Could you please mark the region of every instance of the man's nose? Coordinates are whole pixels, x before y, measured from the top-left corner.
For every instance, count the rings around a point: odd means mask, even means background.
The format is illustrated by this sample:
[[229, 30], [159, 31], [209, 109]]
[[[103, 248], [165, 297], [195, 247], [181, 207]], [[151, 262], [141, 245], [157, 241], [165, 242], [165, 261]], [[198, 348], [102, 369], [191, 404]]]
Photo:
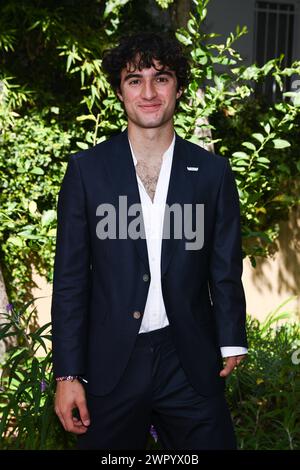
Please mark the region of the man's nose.
[[155, 97], [157, 93], [156, 91], [155, 84], [150, 80], [148, 81], [146, 80], [143, 85], [142, 90], [142, 97], [149, 100], [154, 98]]

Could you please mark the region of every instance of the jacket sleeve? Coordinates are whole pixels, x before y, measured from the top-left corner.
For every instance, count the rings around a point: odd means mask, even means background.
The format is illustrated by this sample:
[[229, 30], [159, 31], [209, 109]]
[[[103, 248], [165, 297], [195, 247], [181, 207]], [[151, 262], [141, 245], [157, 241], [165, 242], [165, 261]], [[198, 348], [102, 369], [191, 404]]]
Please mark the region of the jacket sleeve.
[[245, 325], [246, 315], [246, 309], [245, 296], [241, 278], [243, 269], [242, 260], [241, 231], [239, 199], [235, 181], [229, 162], [225, 160], [225, 166], [218, 195], [214, 231], [212, 245], [212, 251], [210, 261], [210, 275], [209, 283], [210, 291], [218, 337], [220, 347], [233, 346], [248, 347], [247, 342]]
[[88, 307], [90, 284], [90, 254], [89, 237], [85, 204], [85, 196], [77, 158], [73, 154], [70, 158], [60, 191], [58, 199], [57, 214], [58, 218], [54, 272], [52, 304], [51, 314], [52, 318], [52, 341], [54, 376], [79, 375], [85, 373], [85, 365]]

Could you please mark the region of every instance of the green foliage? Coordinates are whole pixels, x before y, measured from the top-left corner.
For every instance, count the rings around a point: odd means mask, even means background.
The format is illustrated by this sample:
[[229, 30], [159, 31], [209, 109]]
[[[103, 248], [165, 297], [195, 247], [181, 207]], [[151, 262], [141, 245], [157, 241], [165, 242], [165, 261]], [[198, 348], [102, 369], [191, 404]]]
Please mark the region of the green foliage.
[[6, 121], [6, 127], [0, 136], [1, 145], [0, 150], [0, 172], [1, 176], [0, 211], [0, 232], [2, 259], [5, 277], [14, 279], [14, 283], [9, 294], [12, 299], [18, 290], [18, 296], [24, 295], [31, 283], [33, 265], [36, 271], [51, 280], [51, 270], [56, 232], [56, 198], [65, 169], [65, 159], [70, 150], [71, 142], [74, 133], [71, 128], [65, 132], [59, 122], [59, 109], [51, 108], [47, 114], [32, 113], [21, 117], [14, 117], [11, 126]]
[[172, 4], [174, 0], [157, 0], [157, 2], [161, 8], [166, 9]]
[[[227, 395], [235, 426], [239, 448], [248, 450], [261, 449], [300, 449], [300, 411], [299, 407], [300, 387], [299, 361], [300, 357], [300, 329], [299, 324], [288, 323], [278, 327], [278, 323], [290, 315], [282, 310], [283, 304], [265, 319], [263, 323], [248, 317], [248, 334], [250, 347], [248, 357], [228, 379]], [[18, 310], [9, 305], [5, 316], [5, 320], [0, 329], [0, 341], [8, 337], [13, 337], [15, 345], [8, 352], [2, 367], [0, 405], [1, 422], [0, 427], [0, 449], [70, 449], [75, 447], [75, 437], [65, 432], [54, 412], [54, 385], [51, 355], [48, 344], [51, 339], [50, 323], [40, 327], [33, 327], [31, 319], [35, 312], [31, 301]], [[160, 443], [154, 441], [150, 433], [146, 449], [160, 449]]]
[[229, 378], [227, 395], [231, 409], [237, 435], [239, 448], [243, 449], [264, 450], [300, 450], [300, 411], [299, 407], [300, 387], [299, 360], [295, 360], [292, 356], [300, 357], [300, 330], [299, 323], [279, 323], [280, 320], [286, 319], [288, 313], [280, 310], [284, 304], [267, 316], [263, 324], [249, 316], [247, 327], [250, 346], [247, 359], [243, 362]]
[[[244, 254], [249, 256], [254, 265], [256, 256], [267, 256], [272, 245], [278, 235], [279, 229], [278, 222], [287, 217], [289, 208], [299, 203], [298, 175], [300, 167], [299, 150], [300, 113], [299, 92], [286, 92], [284, 101], [272, 104], [267, 103], [263, 97], [257, 99], [255, 90], [262, 81], [272, 76], [282, 92], [284, 78], [300, 74], [300, 61], [294, 63], [290, 68], [281, 69], [282, 57], [271, 60], [263, 66], [252, 65], [247, 67], [242, 64], [242, 59], [232, 46], [247, 30], [238, 26], [235, 33], [231, 33], [223, 45], [212, 42], [216, 34], [203, 34], [201, 25], [207, 14], [208, 0], [195, 0], [196, 10], [190, 17], [187, 28], [178, 30], [177, 37], [189, 50], [192, 66], [192, 80], [186, 92], [186, 97], [176, 117], [175, 124], [182, 136], [200, 144], [214, 143], [216, 152], [230, 159], [237, 183], [240, 197], [242, 221]], [[212, 137], [202, 137], [207, 131], [211, 131]], [[205, 93], [198, 92], [203, 88], [205, 83]], [[199, 128], [202, 132], [199, 138]]]
[[52, 354], [47, 345], [47, 341], [51, 340], [50, 323], [34, 328], [31, 322], [35, 312], [31, 301], [16, 311], [10, 304], [4, 314], [4, 322], [1, 326], [0, 333], [0, 340], [10, 337], [15, 345], [11, 347], [2, 366], [0, 405], [1, 420], [0, 425], [0, 449], [64, 449], [73, 447], [75, 441], [74, 436], [66, 434], [58, 422], [53, 408], [54, 396], [54, 382], [52, 376]]

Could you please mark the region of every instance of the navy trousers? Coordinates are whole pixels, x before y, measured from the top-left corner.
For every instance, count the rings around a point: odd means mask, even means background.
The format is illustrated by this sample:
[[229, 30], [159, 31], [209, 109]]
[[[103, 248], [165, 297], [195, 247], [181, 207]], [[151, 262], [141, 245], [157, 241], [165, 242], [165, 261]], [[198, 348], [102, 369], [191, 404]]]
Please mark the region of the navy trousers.
[[[232, 422], [225, 398], [223, 393], [208, 397], [201, 396], [190, 384], [180, 363], [172, 338], [171, 325], [164, 328], [145, 333], [138, 334], [135, 347], [126, 369], [119, 382], [112, 392], [104, 396], [98, 396], [87, 393], [87, 403], [90, 414], [91, 423], [86, 433], [78, 437], [77, 448], [82, 449], [106, 449], [110, 450], [145, 449], [149, 436], [150, 425], [153, 425], [158, 435], [158, 441], [163, 449], [174, 450], [229, 449], [235, 449], [236, 445]], [[199, 373], [201, 373], [201, 362], [206, 358], [195, 358], [199, 363]]]

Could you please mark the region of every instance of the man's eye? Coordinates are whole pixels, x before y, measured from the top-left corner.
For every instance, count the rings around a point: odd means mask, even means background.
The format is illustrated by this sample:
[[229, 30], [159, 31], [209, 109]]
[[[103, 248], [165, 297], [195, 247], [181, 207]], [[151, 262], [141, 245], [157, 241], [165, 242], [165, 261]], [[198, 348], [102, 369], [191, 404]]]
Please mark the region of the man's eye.
[[128, 83], [131, 85], [132, 84], [136, 84], [140, 81], [137, 79], [133, 80], [132, 80]]
[[158, 77], [158, 80], [163, 82], [167, 82], [168, 80], [168, 78], [166, 77]]

